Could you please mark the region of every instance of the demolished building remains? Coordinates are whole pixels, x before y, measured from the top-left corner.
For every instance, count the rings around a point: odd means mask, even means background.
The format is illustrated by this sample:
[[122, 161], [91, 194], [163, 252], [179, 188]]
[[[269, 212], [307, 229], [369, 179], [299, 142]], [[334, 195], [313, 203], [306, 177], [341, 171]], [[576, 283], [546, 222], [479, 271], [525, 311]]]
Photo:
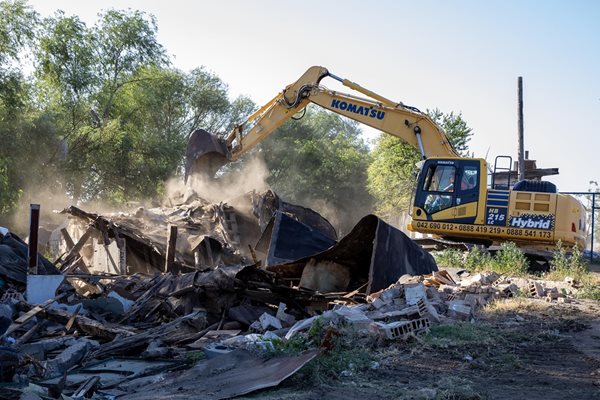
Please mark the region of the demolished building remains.
[[[266, 358], [260, 352], [272, 351], [274, 345], [306, 334], [316, 320], [330, 327], [351, 326], [366, 335], [376, 335], [386, 341], [402, 340], [426, 332], [432, 324], [453, 320], [470, 320], [477, 308], [496, 298], [514, 296], [520, 288], [553, 301], [569, 301], [564, 292], [533, 282], [513, 280], [492, 274], [458, 275], [438, 270], [432, 257], [400, 232], [372, 214], [363, 218], [349, 234], [338, 240], [331, 223], [312, 210], [282, 201], [272, 190], [261, 194], [252, 192], [226, 203], [212, 204], [195, 195], [161, 208], [139, 208], [129, 213], [93, 213], [74, 206], [62, 211], [69, 221], [53, 232], [51, 245], [59, 254], [54, 264], [40, 255], [36, 280], [27, 271], [27, 244], [5, 228], [0, 234], [0, 374], [2, 398], [58, 398], [61, 394], [77, 398], [89, 397], [104, 398], [187, 398], [201, 390], [204, 398], [228, 398], [279, 384], [317, 356], [326, 346], [291, 355]], [[168, 236], [176, 226], [176, 241]], [[212, 370], [224, 371], [216, 380]]]

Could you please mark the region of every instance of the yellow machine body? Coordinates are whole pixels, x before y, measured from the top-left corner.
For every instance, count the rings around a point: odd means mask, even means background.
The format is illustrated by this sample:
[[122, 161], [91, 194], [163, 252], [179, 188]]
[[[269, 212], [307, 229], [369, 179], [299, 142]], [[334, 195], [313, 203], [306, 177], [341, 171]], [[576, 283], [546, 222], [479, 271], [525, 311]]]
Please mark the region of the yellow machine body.
[[511, 241], [521, 245], [547, 250], [551, 250], [559, 240], [566, 246], [585, 246], [586, 234], [586, 210], [578, 200], [571, 196], [558, 193], [527, 190], [496, 190], [488, 188], [487, 179], [487, 163], [484, 159], [461, 158], [431, 158], [425, 162], [418, 180], [414, 204], [411, 214], [412, 220], [408, 227], [412, 231], [437, 235], [444, 238], [468, 241], [496, 242]]

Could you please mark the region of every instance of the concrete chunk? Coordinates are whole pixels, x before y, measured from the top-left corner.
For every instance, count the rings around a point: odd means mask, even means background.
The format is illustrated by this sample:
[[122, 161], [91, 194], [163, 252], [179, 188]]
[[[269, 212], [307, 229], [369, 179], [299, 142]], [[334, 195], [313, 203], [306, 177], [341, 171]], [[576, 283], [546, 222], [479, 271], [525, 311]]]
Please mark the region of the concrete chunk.
[[416, 305], [420, 299], [425, 299], [427, 298], [424, 285], [421, 283], [416, 284], [408, 284], [404, 285], [404, 289], [406, 301], [406, 305]]
[[261, 326], [265, 331], [269, 329], [269, 328], [278, 329], [282, 329], [281, 321], [275, 317], [265, 312], [261, 315], [259, 319]]
[[465, 304], [464, 301], [455, 300], [448, 303], [448, 316], [462, 320], [467, 320], [471, 318], [472, 312], [472, 308]]

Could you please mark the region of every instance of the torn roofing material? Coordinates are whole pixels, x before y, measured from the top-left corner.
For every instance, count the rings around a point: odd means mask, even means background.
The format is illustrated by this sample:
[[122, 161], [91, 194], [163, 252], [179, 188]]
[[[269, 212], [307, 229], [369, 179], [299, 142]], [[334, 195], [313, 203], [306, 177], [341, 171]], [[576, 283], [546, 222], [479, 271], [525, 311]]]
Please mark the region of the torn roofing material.
[[349, 268], [352, 278], [348, 291], [366, 285], [366, 293], [369, 294], [385, 288], [397, 281], [398, 277], [406, 274], [413, 275], [422, 275], [437, 271], [437, 266], [432, 256], [422, 249], [403, 233], [374, 215], [368, 215], [360, 220], [350, 233], [329, 249], [313, 256], [306, 257], [297, 261], [267, 267], [268, 270], [286, 278], [299, 279], [306, 264], [313, 258], [319, 261], [331, 261]]
[[[263, 193], [249, 192], [244, 195], [219, 204], [212, 204], [196, 195], [168, 207], [140, 208], [127, 212], [100, 214], [88, 212], [73, 206], [63, 211], [71, 216], [66, 230], [70, 230], [72, 241], [77, 242], [87, 234], [91, 238], [84, 240], [90, 249], [80, 252], [86, 265], [93, 271], [111, 272], [109, 267], [126, 273], [142, 272], [148, 274], [164, 271], [168, 225], [176, 225], [178, 229], [173, 272], [211, 269], [221, 266], [247, 263], [252, 260], [250, 248], [254, 248], [262, 234], [267, 242], [262, 252], [266, 257], [270, 238], [263, 232], [275, 214], [280, 214], [277, 219], [286, 221], [285, 227], [294, 226], [301, 227], [296, 236], [282, 239], [289, 240], [311, 241], [318, 237], [317, 244], [311, 245], [309, 252], [302, 246], [297, 251], [281, 255], [277, 263], [293, 260], [317, 253], [331, 246], [336, 240], [335, 229], [326, 219], [311, 209], [284, 202], [272, 190]], [[108, 266], [103, 270], [98, 261], [102, 261], [101, 254], [110, 253], [114, 263], [104, 262]], [[123, 261], [119, 260], [122, 249], [124, 254]], [[88, 254], [99, 255], [95, 259]], [[113, 250], [107, 247], [113, 245]]]
[[259, 389], [276, 386], [304, 366], [318, 354], [318, 350], [307, 351], [296, 356], [286, 356], [264, 359], [245, 350], [235, 350], [227, 354], [201, 362], [186, 372], [175, 372], [165, 375], [164, 379], [144, 387], [136, 393], [128, 394], [126, 399], [187, 399], [195, 397], [214, 400], [227, 399], [249, 393]]
[[287, 215], [307, 226], [311, 229], [320, 232], [332, 240], [337, 241], [338, 237], [335, 229], [327, 219], [312, 209], [284, 201], [271, 189], [259, 194], [252, 191], [253, 214], [258, 218], [261, 231], [263, 231], [274, 215], [278, 211]]
[[[28, 248], [26, 243], [13, 233], [8, 232], [4, 235], [0, 235], [0, 277], [8, 279], [23, 284], [27, 282]], [[53, 264], [42, 256], [38, 254], [38, 274], [43, 275], [59, 275], [60, 273]]]
[[256, 250], [266, 254], [266, 264], [267, 266], [280, 264], [296, 260], [319, 253], [327, 249], [336, 243], [335, 239], [330, 238], [320, 231], [313, 229], [309, 226], [298, 221], [279, 211], [277, 211], [263, 232], [261, 238], [256, 246]]

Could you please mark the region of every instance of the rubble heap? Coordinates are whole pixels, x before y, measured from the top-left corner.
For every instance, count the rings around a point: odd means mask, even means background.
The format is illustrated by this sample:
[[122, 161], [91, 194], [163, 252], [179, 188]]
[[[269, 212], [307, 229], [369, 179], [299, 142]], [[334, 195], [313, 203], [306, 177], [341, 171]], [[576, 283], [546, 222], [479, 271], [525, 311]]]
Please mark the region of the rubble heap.
[[[188, 398], [201, 387], [205, 398], [222, 399], [279, 384], [327, 348], [326, 340], [299, 354], [265, 358], [275, 350], [275, 343], [286, 343], [308, 335], [315, 323], [331, 331], [345, 326], [384, 342], [404, 340], [427, 332], [432, 325], [474, 319], [478, 308], [493, 300], [525, 294], [555, 301], [570, 301], [574, 282], [552, 286], [539, 281], [501, 277], [493, 273], [469, 274], [438, 270], [432, 258], [398, 230], [371, 214], [361, 219], [350, 233], [338, 241], [329, 222], [312, 210], [286, 203], [270, 191], [262, 194], [250, 193], [229, 203], [211, 204], [193, 196], [176, 205], [153, 209], [140, 208], [130, 213], [96, 214], [72, 206], [65, 211], [71, 220], [53, 233], [60, 238], [58, 259], [54, 264], [40, 256], [37, 275], [27, 271], [27, 245], [7, 229], [0, 230], [0, 383], [0, 398], [58, 398], [65, 395], [75, 398]], [[178, 226], [178, 241], [166, 236], [173, 226]]]
[[[52, 398], [52, 394], [114, 396], [127, 394], [128, 398], [171, 398], [189, 384], [189, 396], [196, 387], [189, 382], [216, 384], [205, 368], [222, 368], [229, 363], [236, 368], [241, 365], [262, 371], [253, 380], [236, 378], [238, 386], [215, 389], [211, 398], [225, 398], [263, 387], [256, 380], [268, 386], [277, 384], [315, 357], [322, 350], [316, 349], [293, 356], [266, 360], [255, 353], [273, 352], [275, 342], [285, 342], [306, 334], [317, 320], [326, 327], [352, 327], [361, 334], [374, 336], [384, 341], [396, 341], [427, 333], [432, 325], [474, 319], [479, 308], [491, 301], [518, 295], [540, 295], [570, 301], [575, 290], [570, 282], [551, 282], [502, 277], [494, 273], [460, 274], [442, 271], [420, 276], [404, 275], [388, 287], [367, 296], [359, 292], [325, 293], [290, 287], [273, 274], [255, 266], [219, 268], [213, 271], [178, 274], [158, 274], [151, 278], [140, 275], [126, 276], [108, 280], [98, 276], [93, 284], [101, 289], [101, 294], [83, 297], [65, 282], [59, 289], [57, 296], [39, 305], [29, 305], [21, 293], [11, 288], [5, 289], [0, 302], [0, 314], [9, 321], [3, 328], [0, 352], [2, 380], [13, 383], [15, 387], [2, 389], [1, 396], [17, 398], [24, 391], [35, 393], [41, 398]], [[203, 360], [183, 373], [195, 357]], [[277, 377], [274, 371], [285, 372]]]

